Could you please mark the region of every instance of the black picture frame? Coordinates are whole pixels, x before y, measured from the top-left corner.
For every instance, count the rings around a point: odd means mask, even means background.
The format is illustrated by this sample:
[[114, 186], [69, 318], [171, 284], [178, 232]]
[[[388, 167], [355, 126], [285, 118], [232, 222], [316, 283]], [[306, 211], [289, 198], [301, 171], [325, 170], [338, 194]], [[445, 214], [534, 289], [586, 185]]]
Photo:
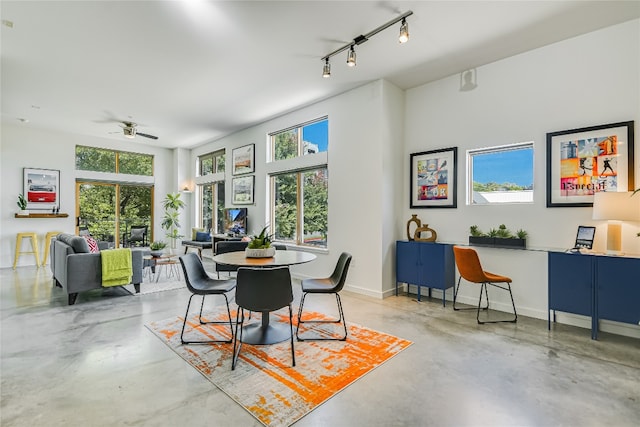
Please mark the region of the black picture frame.
[[249, 144], [244, 146], [232, 149], [232, 175], [238, 175], [250, 173], [254, 172], [255, 168], [255, 144]]
[[451, 147], [440, 149], [410, 154], [410, 208], [457, 208], [457, 147]]
[[547, 133], [546, 138], [547, 152], [546, 184], [547, 192], [547, 207], [593, 207], [593, 194], [600, 191], [624, 192], [632, 190], [634, 185], [634, 120], [581, 128]]

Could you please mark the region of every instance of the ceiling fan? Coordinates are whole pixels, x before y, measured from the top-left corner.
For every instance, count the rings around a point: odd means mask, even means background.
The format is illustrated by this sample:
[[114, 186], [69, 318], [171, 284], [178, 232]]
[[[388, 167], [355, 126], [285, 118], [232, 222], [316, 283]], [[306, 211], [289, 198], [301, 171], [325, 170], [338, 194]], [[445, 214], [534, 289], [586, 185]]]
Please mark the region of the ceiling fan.
[[142, 133], [137, 131], [137, 124], [133, 122], [129, 121], [121, 121], [121, 126], [123, 129], [124, 136], [131, 139], [135, 138], [136, 135], [156, 140], [158, 139], [158, 137], [150, 134]]

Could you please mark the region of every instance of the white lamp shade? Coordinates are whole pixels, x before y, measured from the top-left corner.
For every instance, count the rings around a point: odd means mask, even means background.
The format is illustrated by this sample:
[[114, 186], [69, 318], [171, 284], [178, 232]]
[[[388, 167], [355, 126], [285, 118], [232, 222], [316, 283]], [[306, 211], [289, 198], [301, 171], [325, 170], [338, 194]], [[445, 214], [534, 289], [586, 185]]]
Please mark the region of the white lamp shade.
[[632, 192], [597, 192], [594, 196], [592, 219], [597, 220], [640, 221], [640, 193], [632, 197]]

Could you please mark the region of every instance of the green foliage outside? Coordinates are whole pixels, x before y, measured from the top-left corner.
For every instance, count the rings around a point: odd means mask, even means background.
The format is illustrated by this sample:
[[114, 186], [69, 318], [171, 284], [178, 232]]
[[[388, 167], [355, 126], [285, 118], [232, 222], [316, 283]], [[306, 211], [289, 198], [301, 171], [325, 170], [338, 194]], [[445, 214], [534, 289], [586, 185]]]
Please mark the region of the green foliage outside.
[[[81, 226], [86, 226], [91, 234], [99, 240], [115, 242], [128, 232], [131, 225], [148, 225], [151, 234], [152, 204], [152, 187], [139, 185], [93, 184], [81, 184], [79, 197]], [[153, 156], [144, 154], [121, 152], [92, 147], [76, 146], [76, 169], [101, 172], [120, 173], [147, 176], [153, 176]], [[116, 208], [116, 189], [120, 191], [119, 198], [119, 204]], [[116, 232], [116, 209], [118, 221], [118, 239], [115, 238]]]
[[522, 186], [512, 183], [497, 183], [493, 182], [483, 183], [473, 181], [473, 191], [478, 192], [484, 192], [507, 191], [517, 191], [532, 190], [532, 185], [528, 186]]

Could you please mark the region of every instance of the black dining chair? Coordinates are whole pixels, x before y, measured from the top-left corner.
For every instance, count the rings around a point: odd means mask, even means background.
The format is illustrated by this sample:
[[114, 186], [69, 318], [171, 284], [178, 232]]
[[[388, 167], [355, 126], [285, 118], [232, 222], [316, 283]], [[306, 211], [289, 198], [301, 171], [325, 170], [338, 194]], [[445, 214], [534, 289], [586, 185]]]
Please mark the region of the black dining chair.
[[240, 267], [237, 271], [236, 302], [239, 308], [236, 318], [236, 327], [233, 342], [233, 351], [232, 370], [235, 369], [242, 345], [243, 331], [246, 309], [250, 312], [262, 312], [264, 316], [268, 316], [270, 312], [289, 307], [289, 323], [292, 361], [292, 366], [295, 366], [295, 359], [293, 333], [293, 315], [292, 308], [293, 294], [290, 271], [288, 267], [263, 268], [256, 268]]
[[[246, 249], [248, 242], [244, 241], [220, 241], [215, 244], [214, 250], [216, 255], [224, 253], [242, 251]], [[216, 273], [217, 271], [218, 279], [220, 276], [220, 272], [226, 272], [230, 275], [231, 272], [237, 272], [238, 266], [221, 264], [216, 263], [215, 268]]]
[[148, 242], [147, 238], [148, 232], [148, 226], [144, 225], [133, 225], [129, 228], [129, 232], [123, 234], [123, 247], [144, 246], [148, 246]]
[[[340, 256], [333, 272], [328, 278], [317, 278], [303, 279], [301, 283], [302, 289], [302, 296], [299, 308], [298, 317], [298, 324], [296, 328], [296, 337], [298, 341], [319, 340], [337, 340], [344, 341], [347, 337], [347, 330], [346, 323], [339, 293], [344, 286], [352, 257], [349, 253], [343, 252]], [[305, 300], [308, 294], [335, 294], [336, 298], [339, 316], [337, 320], [302, 320], [303, 310]], [[299, 333], [300, 325], [305, 323], [333, 323], [342, 324], [344, 328], [344, 336], [338, 337], [333, 336], [327, 337], [322, 337], [318, 336], [310, 338], [300, 338]]]
[[[236, 287], [236, 279], [225, 279], [223, 280], [211, 278], [205, 270], [203, 265], [196, 253], [189, 253], [179, 257], [188, 289], [190, 290], [192, 294], [189, 299], [185, 315], [181, 333], [181, 340], [182, 344], [230, 343], [233, 341], [233, 329], [228, 297], [225, 295]], [[225, 340], [185, 340], [184, 335], [185, 327], [187, 322], [191, 300], [196, 295], [201, 295], [202, 299], [200, 311], [198, 319], [201, 325], [208, 324], [227, 324], [229, 325], [232, 338]], [[204, 303], [206, 295], [222, 295], [225, 299], [228, 316], [228, 321], [202, 321], [202, 315]]]

